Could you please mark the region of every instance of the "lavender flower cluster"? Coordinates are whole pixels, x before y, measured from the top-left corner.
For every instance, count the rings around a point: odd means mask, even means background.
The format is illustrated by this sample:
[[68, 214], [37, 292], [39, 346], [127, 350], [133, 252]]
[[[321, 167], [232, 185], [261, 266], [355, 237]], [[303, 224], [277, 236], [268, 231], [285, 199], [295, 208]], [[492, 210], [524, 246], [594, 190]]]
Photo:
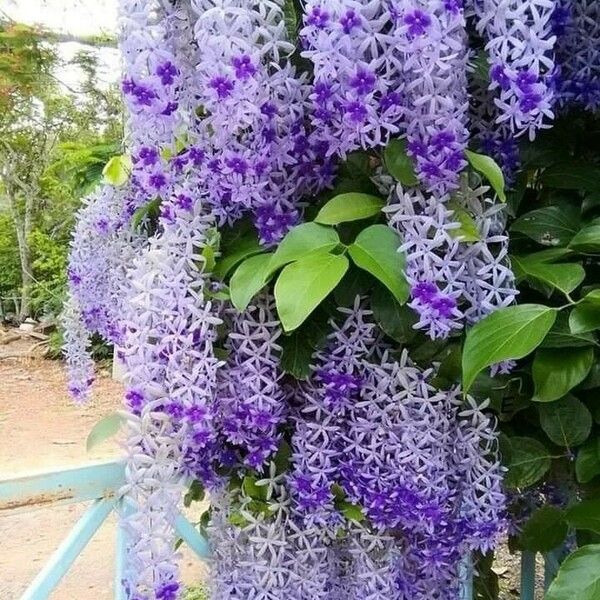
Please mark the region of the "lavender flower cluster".
[[[133, 600], [173, 600], [180, 594], [173, 524], [186, 478], [198, 479], [211, 491], [212, 515], [209, 531], [214, 550], [212, 595], [216, 600], [455, 599], [462, 556], [493, 547], [504, 526], [504, 500], [494, 423], [472, 397], [463, 402], [459, 388], [438, 390], [430, 383], [436, 371], [417, 368], [406, 351], [396, 355], [372, 320], [368, 300], [360, 299], [332, 322], [327, 346], [312, 356], [312, 375], [303, 383], [283, 375], [281, 333], [270, 291], [262, 292], [241, 315], [232, 309], [209, 271], [222, 228], [250, 216], [265, 247], [275, 245], [302, 216], [304, 205], [335, 180], [336, 163], [356, 149], [379, 150], [394, 136], [405, 138], [420, 181], [411, 188], [393, 183], [382, 166], [376, 182], [389, 198], [385, 213], [389, 226], [400, 234], [417, 326], [434, 338], [445, 338], [515, 300], [516, 291], [508, 260], [504, 216], [481, 183], [464, 173], [469, 130], [516, 168], [515, 138], [547, 126], [556, 108], [575, 103], [592, 109], [598, 103], [598, 3], [587, 0], [470, 1], [452, 0], [307, 0], [300, 29], [301, 55], [311, 66], [309, 74], [294, 66], [298, 54], [287, 34], [284, 0], [192, 0], [188, 2], [121, 0], [123, 90], [128, 116], [126, 139], [133, 169], [124, 188], [104, 187], [84, 203], [73, 239], [69, 272], [70, 296], [65, 313], [67, 351], [74, 397], [86, 399], [94, 372], [87, 348], [93, 332], [116, 344], [127, 371], [127, 495], [134, 510], [125, 519], [129, 532], [127, 594]], [[491, 87], [474, 99], [468, 92], [468, 26], [473, 19], [485, 42], [491, 65]], [[154, 232], [132, 232], [132, 214], [152, 201], [161, 207]], [[291, 447], [290, 463], [282, 469], [279, 450]], [[464, 215], [474, 228], [464, 240]]]

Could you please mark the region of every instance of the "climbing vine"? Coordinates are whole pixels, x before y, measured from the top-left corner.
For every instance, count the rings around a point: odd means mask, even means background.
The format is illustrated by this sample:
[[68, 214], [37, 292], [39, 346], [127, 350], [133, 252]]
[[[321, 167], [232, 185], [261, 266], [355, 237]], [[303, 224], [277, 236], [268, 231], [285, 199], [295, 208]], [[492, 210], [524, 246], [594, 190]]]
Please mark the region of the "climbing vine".
[[494, 593], [491, 553], [507, 532], [514, 547], [543, 551], [578, 545], [549, 591], [550, 599], [591, 598], [598, 579], [586, 583], [569, 573], [598, 561], [598, 503], [593, 489], [600, 472], [595, 395], [600, 304], [595, 256], [600, 253], [598, 124], [600, 7], [597, 2], [461, 0], [286, 1], [198, 0], [170, 2], [121, 0], [123, 91], [129, 115], [126, 151], [107, 165], [104, 185], [82, 207], [70, 255], [66, 347], [73, 396], [85, 402], [94, 376], [88, 350], [92, 331], [112, 342], [127, 371], [127, 491], [136, 509], [126, 520], [129, 530], [127, 590], [131, 599], [176, 599], [179, 589], [172, 522], [187, 485], [186, 503], [208, 495], [211, 503], [200, 524], [214, 549], [210, 592], [215, 599], [456, 599], [463, 559], [476, 555], [481, 586]]

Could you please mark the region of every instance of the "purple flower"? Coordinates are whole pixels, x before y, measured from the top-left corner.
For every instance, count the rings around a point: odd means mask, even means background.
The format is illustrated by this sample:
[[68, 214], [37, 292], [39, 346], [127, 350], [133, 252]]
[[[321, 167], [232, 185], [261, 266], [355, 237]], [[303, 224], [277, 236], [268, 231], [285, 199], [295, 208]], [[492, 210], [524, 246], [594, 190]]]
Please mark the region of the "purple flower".
[[219, 99], [223, 99], [228, 98], [231, 94], [234, 88], [234, 82], [225, 76], [216, 76], [208, 82], [209, 87], [216, 91], [217, 95]]
[[432, 21], [430, 15], [421, 10], [417, 9], [412, 12], [405, 14], [403, 21], [408, 27], [409, 36], [421, 36], [425, 34], [427, 30], [431, 25]]
[[170, 61], [166, 61], [166, 62], [159, 65], [156, 69], [156, 75], [160, 77], [162, 85], [170, 85], [174, 83], [176, 75], [178, 77], [179, 72], [176, 66]]

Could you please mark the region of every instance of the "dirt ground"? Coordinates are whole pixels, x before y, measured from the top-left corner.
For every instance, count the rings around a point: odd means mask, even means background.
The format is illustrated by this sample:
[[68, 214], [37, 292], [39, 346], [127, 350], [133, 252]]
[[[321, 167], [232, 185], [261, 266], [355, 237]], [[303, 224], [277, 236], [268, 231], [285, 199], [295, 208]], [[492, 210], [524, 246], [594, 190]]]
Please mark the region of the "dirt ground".
[[[42, 359], [4, 358], [8, 355], [23, 353], [32, 346], [31, 340], [20, 340], [0, 347], [0, 479], [23, 474], [81, 465], [118, 457], [120, 453], [118, 443], [113, 440], [107, 441], [88, 453], [85, 446], [87, 435], [96, 422], [119, 407], [121, 399], [121, 385], [111, 379], [107, 371], [101, 372], [95, 385], [93, 402], [84, 408], [75, 407], [66, 393], [65, 375], [60, 362]], [[84, 503], [44, 508], [25, 513], [0, 515], [0, 600], [17, 600], [88, 506]], [[50, 600], [109, 600], [113, 598], [114, 549], [116, 533], [116, 520], [113, 514], [96, 534], [52, 595]], [[184, 550], [182, 558], [183, 580], [189, 584], [197, 584], [206, 570], [189, 550]]]
[[[96, 422], [120, 406], [122, 387], [112, 379], [108, 370], [101, 371], [95, 384], [93, 401], [84, 408], [76, 407], [67, 396], [65, 375], [61, 362], [41, 359], [5, 358], [10, 354], [18, 354], [31, 348], [31, 341], [21, 340], [4, 346], [0, 345], [0, 479], [20, 474], [86, 464], [118, 457], [120, 452], [117, 440], [108, 440], [89, 453], [85, 449], [86, 436]], [[0, 600], [17, 600], [86, 508], [87, 503], [39, 509], [31, 512], [0, 516]], [[109, 600], [113, 598], [113, 576], [116, 521], [114, 514], [100, 529], [52, 595], [50, 600]], [[501, 600], [515, 600], [518, 596], [518, 561], [504, 549], [499, 552], [496, 569], [500, 576]], [[205, 577], [206, 569], [189, 550], [184, 549], [181, 562], [183, 579], [186, 584], [195, 585]], [[536, 598], [542, 600], [541, 584]]]

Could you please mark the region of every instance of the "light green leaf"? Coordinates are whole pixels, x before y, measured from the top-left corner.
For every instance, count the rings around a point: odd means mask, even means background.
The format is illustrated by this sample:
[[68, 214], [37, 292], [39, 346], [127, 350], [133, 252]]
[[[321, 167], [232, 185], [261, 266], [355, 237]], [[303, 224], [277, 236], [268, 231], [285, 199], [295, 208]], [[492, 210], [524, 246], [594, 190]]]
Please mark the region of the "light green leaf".
[[221, 257], [217, 262], [214, 271], [214, 275], [218, 278], [222, 280], [228, 275], [231, 270], [244, 260], [250, 257], [263, 252], [264, 248], [261, 246], [255, 233], [252, 231], [236, 240], [234, 244], [228, 249], [228, 253]]
[[463, 388], [466, 393], [470, 388], [478, 373], [493, 364], [506, 360], [523, 358], [532, 352], [542, 341], [556, 320], [556, 310], [542, 305], [530, 304], [525, 304], [500, 309], [491, 314], [473, 326], [467, 334], [463, 352]]
[[538, 441], [532, 438], [522, 437], [514, 437], [510, 439], [510, 458], [504, 482], [507, 487], [512, 488], [522, 488], [530, 486], [534, 484], [542, 478], [549, 469], [551, 464], [551, 456], [544, 445]]
[[321, 209], [314, 221], [324, 225], [336, 225], [345, 222], [349, 222], [364, 219], [378, 215], [386, 203], [382, 198], [368, 194], [351, 192], [337, 195], [326, 203]]
[[310, 222], [296, 226], [289, 231], [280, 243], [272, 257], [265, 274], [267, 278], [278, 269], [287, 264], [315, 253], [325, 253], [335, 248], [340, 242], [339, 236], [333, 228]]
[[577, 452], [575, 467], [577, 480], [581, 483], [587, 483], [600, 474], [600, 438], [588, 440]]
[[403, 139], [394, 139], [389, 142], [384, 151], [384, 163], [389, 173], [398, 181], [403, 185], [408, 186], [413, 186], [417, 185], [419, 181], [416, 174], [412, 158], [408, 156], [407, 149], [407, 142]]
[[539, 349], [533, 361], [532, 372], [533, 379], [535, 386], [535, 391], [532, 400], [536, 402], [551, 402], [563, 397], [573, 388], [586, 378], [594, 361], [594, 348], [585, 347], [556, 350], [552, 349]]
[[572, 238], [569, 244], [569, 248], [577, 252], [584, 253], [595, 254], [600, 253], [600, 223], [596, 222], [585, 227]]
[[241, 312], [245, 310], [254, 296], [265, 286], [265, 273], [272, 256], [270, 253], [252, 256], [240, 264], [232, 276], [230, 282], [230, 295], [232, 303], [237, 310]]
[[600, 499], [594, 498], [579, 502], [568, 509], [566, 515], [566, 519], [571, 526], [577, 529], [583, 529], [600, 533]]
[[529, 237], [541, 245], [555, 247], [567, 246], [580, 228], [579, 214], [577, 210], [561, 206], [549, 206], [534, 210], [519, 217], [511, 226], [511, 231], [521, 233]]
[[579, 334], [593, 331], [600, 328], [600, 305], [591, 303], [583, 303], [574, 307], [569, 316], [569, 326], [572, 333]]
[[562, 564], [555, 579], [550, 586], [544, 600], [599, 600], [600, 596], [600, 544], [585, 546], [571, 553]]
[[585, 270], [581, 265], [572, 263], [554, 264], [542, 263], [516, 257], [512, 257], [512, 264], [516, 275], [519, 280], [524, 278], [536, 280], [539, 282], [547, 284], [559, 290], [565, 294], [569, 294], [577, 288], [583, 281], [586, 275]]
[[448, 232], [452, 237], [462, 242], [475, 242], [480, 240], [480, 234], [475, 220], [471, 214], [461, 205], [457, 201], [452, 201], [447, 205], [453, 212], [453, 219], [457, 221], [460, 225], [460, 227], [451, 229]]
[[119, 431], [125, 420], [121, 414], [115, 412], [104, 417], [94, 425], [87, 437], [86, 442], [86, 449], [88, 452], [101, 443], [116, 435]]
[[540, 423], [542, 428], [552, 442], [559, 446], [570, 447], [577, 446], [585, 442], [591, 432], [592, 424], [592, 415], [585, 405], [573, 395], [539, 407]]
[[324, 253], [309, 256], [286, 266], [282, 271], [275, 284], [275, 298], [279, 318], [285, 331], [291, 331], [297, 328], [319, 304], [336, 286], [340, 281], [349, 267], [349, 260], [344, 256]]
[[409, 294], [409, 287], [404, 274], [405, 266], [405, 256], [397, 251], [401, 242], [398, 235], [385, 224], [370, 226], [362, 231], [348, 249], [350, 256], [357, 266], [372, 274], [390, 290], [400, 304], [405, 304]]
[[126, 184], [132, 169], [132, 163], [131, 158], [127, 155], [121, 155], [119, 156], [115, 156], [110, 159], [103, 169], [102, 174], [106, 183], [113, 186], [120, 187]]
[[336, 508], [343, 514], [346, 519], [357, 522], [362, 522], [365, 518], [364, 512], [360, 506], [344, 500], [336, 504]]
[[536, 552], [549, 552], [559, 546], [566, 538], [568, 531], [568, 526], [563, 512], [557, 508], [552, 506], [546, 505], [535, 511], [525, 524], [519, 539], [520, 545], [525, 550]]
[[473, 169], [484, 175], [502, 202], [506, 202], [505, 185], [504, 177], [500, 167], [491, 157], [466, 150], [466, 157]]

